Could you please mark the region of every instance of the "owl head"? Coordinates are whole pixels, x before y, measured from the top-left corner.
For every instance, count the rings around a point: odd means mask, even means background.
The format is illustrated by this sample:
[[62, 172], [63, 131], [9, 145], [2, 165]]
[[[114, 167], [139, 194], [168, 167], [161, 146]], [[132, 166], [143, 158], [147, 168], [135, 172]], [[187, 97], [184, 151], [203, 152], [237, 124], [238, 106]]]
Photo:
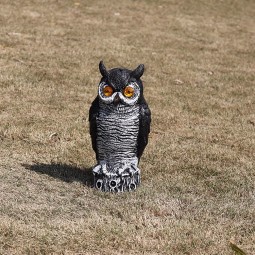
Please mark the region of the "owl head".
[[98, 92], [99, 98], [103, 103], [108, 104], [112, 104], [117, 105], [121, 104], [126, 105], [130, 105], [130, 106], [135, 104], [140, 100], [143, 95], [143, 87], [142, 82], [139, 78], [143, 75], [144, 69], [144, 65], [140, 64], [134, 71], [122, 68], [116, 68], [109, 70], [107, 70], [102, 61], [99, 64], [99, 68], [102, 78], [99, 84]]

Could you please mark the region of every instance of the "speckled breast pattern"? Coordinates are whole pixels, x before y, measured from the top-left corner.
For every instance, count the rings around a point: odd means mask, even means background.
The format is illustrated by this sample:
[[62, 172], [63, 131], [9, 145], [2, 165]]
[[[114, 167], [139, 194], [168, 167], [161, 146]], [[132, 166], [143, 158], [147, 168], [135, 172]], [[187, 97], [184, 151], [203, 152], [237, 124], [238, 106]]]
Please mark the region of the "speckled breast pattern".
[[137, 153], [137, 140], [139, 128], [139, 106], [136, 105], [131, 107], [130, 106], [120, 105], [116, 107], [111, 104], [100, 108], [99, 115], [97, 119], [97, 147], [98, 149], [99, 161], [104, 160], [110, 164], [136, 157]]

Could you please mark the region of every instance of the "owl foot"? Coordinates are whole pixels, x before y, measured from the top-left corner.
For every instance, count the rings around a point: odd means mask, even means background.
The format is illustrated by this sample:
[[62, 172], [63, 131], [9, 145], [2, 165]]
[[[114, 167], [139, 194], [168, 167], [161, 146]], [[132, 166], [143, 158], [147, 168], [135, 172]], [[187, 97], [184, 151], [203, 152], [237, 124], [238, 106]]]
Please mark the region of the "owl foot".
[[105, 162], [100, 162], [100, 164], [96, 165], [93, 170], [94, 178], [94, 187], [102, 191], [107, 192], [118, 192], [131, 191], [135, 190], [140, 183], [140, 170], [137, 166], [137, 164], [131, 163], [126, 163], [119, 165], [117, 169], [115, 168], [117, 167], [112, 168]]

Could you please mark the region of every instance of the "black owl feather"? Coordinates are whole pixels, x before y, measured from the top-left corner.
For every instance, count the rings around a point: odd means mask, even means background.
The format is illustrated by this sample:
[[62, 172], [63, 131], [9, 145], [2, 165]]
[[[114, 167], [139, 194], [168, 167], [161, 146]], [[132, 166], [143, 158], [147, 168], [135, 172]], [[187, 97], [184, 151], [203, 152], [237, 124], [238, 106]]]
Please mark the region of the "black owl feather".
[[96, 141], [97, 137], [97, 128], [96, 119], [98, 115], [99, 109], [99, 97], [97, 96], [94, 101], [93, 101], [89, 111], [89, 116], [90, 130], [90, 134], [92, 143], [92, 147], [96, 154], [96, 158], [98, 161], [98, 154]]
[[144, 98], [143, 98], [141, 103], [140, 101], [139, 125], [139, 130], [137, 142], [137, 156], [139, 160], [142, 155], [145, 148], [148, 143], [148, 139], [150, 131], [151, 115], [150, 109], [149, 108]]

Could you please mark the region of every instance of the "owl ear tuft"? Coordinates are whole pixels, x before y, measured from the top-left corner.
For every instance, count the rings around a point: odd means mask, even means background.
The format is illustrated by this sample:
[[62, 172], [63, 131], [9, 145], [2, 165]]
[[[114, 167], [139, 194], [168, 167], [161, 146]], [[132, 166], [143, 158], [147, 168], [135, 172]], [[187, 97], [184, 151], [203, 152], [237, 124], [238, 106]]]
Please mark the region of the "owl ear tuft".
[[106, 78], [108, 77], [108, 72], [103, 62], [104, 61], [100, 61], [99, 65], [99, 69], [102, 76]]
[[143, 74], [144, 72], [144, 65], [142, 64], [140, 64], [136, 69], [132, 71], [130, 76], [138, 80]]

